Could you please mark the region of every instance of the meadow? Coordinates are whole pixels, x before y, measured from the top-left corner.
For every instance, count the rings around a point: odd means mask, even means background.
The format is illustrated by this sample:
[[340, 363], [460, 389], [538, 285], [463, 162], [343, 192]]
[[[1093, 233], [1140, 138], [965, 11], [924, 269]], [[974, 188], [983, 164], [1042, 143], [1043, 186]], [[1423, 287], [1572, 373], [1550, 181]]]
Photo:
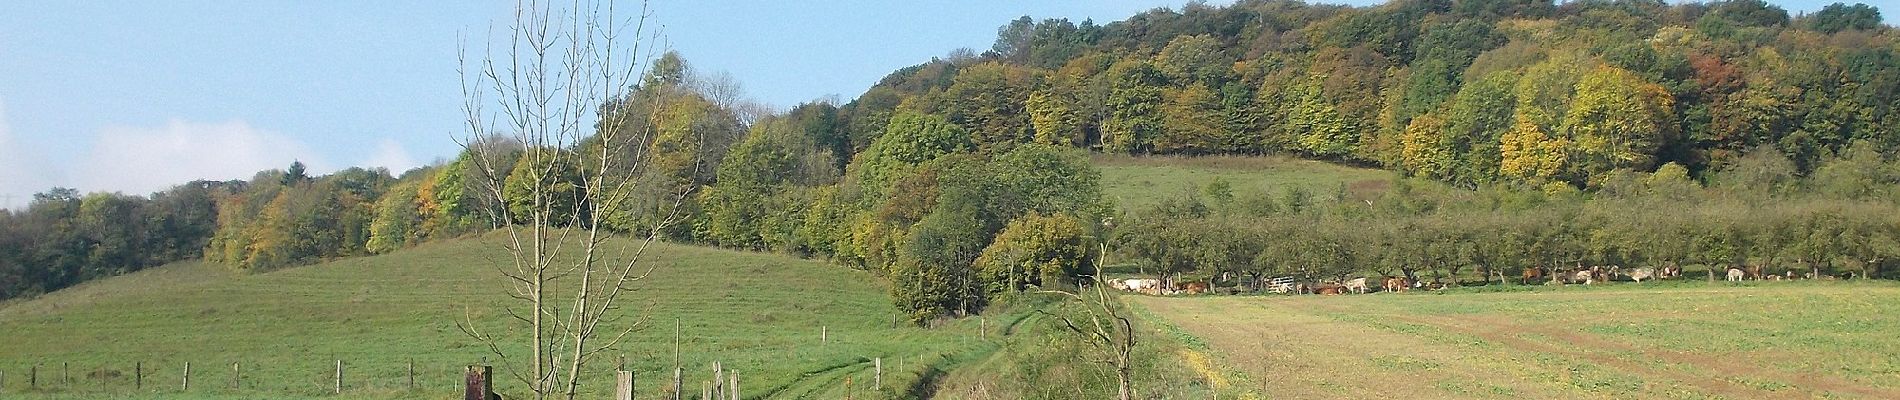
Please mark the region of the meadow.
[[1194, 338], [1190, 342], [1212, 354], [1227, 379], [1250, 395], [1273, 398], [1360, 398], [1372, 395], [1394, 398], [1636, 398], [1673, 399], [1744, 398], [1900, 398], [1900, 337], [1892, 334], [1900, 324], [1900, 286], [1888, 281], [1846, 282], [1754, 282], [1738, 285], [1695, 281], [1529, 289], [1517, 292], [1480, 293], [1476, 291], [1332, 296], [1125, 297]]
[[1125, 210], [1140, 209], [1186, 191], [1198, 191], [1217, 180], [1228, 182], [1235, 196], [1257, 195], [1280, 196], [1288, 189], [1302, 188], [1317, 196], [1334, 193], [1343, 185], [1381, 185], [1397, 175], [1389, 171], [1355, 167], [1283, 156], [1210, 156], [1196, 157], [1107, 155], [1095, 154], [1091, 161], [1101, 171], [1104, 195], [1109, 201]]
[[[523, 387], [487, 349], [456, 326], [465, 321], [490, 332], [509, 334], [501, 277], [491, 268], [507, 256], [492, 236], [434, 243], [384, 256], [356, 258], [260, 273], [239, 273], [219, 264], [184, 262], [99, 281], [32, 299], [0, 304], [0, 397], [38, 399], [118, 397], [180, 399], [215, 398], [330, 398], [337, 359], [344, 363], [346, 398], [451, 398], [459, 394], [464, 365], [494, 363], [498, 391], [513, 397]], [[992, 351], [998, 346], [977, 336], [978, 321], [951, 321], [930, 330], [892, 322], [895, 311], [880, 280], [860, 271], [777, 255], [662, 244], [648, 254], [657, 271], [625, 305], [625, 321], [645, 324], [620, 347], [625, 353], [594, 361], [584, 392], [604, 395], [612, 383], [612, 370], [623, 356], [628, 370], [636, 371], [638, 392], [651, 396], [671, 386], [676, 320], [679, 328], [678, 362], [685, 370], [686, 393], [697, 393], [714, 360], [740, 372], [747, 398], [843, 398], [848, 390], [857, 398], [907, 397], [913, 386], [927, 386], [952, 361]], [[873, 388], [873, 361], [883, 358], [884, 390]], [[181, 391], [182, 368], [191, 362], [191, 388]], [[241, 387], [233, 387], [234, 362], [242, 369]], [[409, 363], [414, 362], [416, 389], [409, 389]], [[37, 364], [38, 388], [30, 388], [29, 375]], [[135, 374], [143, 372], [143, 390], [134, 390]]]

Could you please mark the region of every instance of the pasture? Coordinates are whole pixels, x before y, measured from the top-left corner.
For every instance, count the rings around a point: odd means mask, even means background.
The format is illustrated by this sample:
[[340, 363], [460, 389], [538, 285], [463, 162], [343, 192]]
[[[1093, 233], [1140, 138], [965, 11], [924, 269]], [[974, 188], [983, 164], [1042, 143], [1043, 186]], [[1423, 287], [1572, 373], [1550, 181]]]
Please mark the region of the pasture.
[[1212, 355], [1230, 380], [1251, 394], [1274, 398], [1643, 398], [1666, 399], [1745, 398], [1900, 398], [1900, 289], [1894, 282], [1754, 282], [1738, 285], [1675, 281], [1662, 284], [1546, 287], [1497, 294], [1455, 290], [1431, 293], [1315, 296], [1124, 297], [1139, 308], [1173, 325]]
[[1157, 156], [1143, 157], [1095, 154], [1091, 161], [1101, 171], [1104, 194], [1111, 202], [1125, 210], [1138, 209], [1190, 190], [1198, 190], [1219, 179], [1230, 183], [1234, 196], [1264, 195], [1277, 197], [1290, 188], [1301, 186], [1317, 197], [1331, 194], [1343, 184], [1384, 185], [1385, 181], [1398, 175], [1389, 171], [1353, 167], [1319, 161], [1305, 160], [1283, 156], [1226, 156], [1180, 157]]
[[[220, 265], [185, 262], [89, 283], [34, 299], [0, 304], [0, 397], [35, 399], [120, 397], [133, 398], [330, 398], [336, 360], [344, 361], [346, 398], [450, 398], [460, 393], [462, 366], [492, 359], [483, 345], [461, 332], [456, 323], [465, 319], [490, 332], [505, 332], [501, 280], [490, 266], [507, 258], [491, 237], [443, 241], [383, 256], [355, 258], [255, 274], [236, 273]], [[675, 320], [680, 321], [679, 357], [688, 393], [697, 394], [713, 360], [740, 371], [747, 398], [844, 398], [848, 389], [855, 398], [901, 397], [913, 386], [927, 386], [951, 360], [985, 354], [997, 347], [976, 337], [977, 321], [955, 321], [933, 330], [891, 325], [895, 311], [879, 281], [864, 272], [784, 256], [662, 244], [648, 254], [659, 269], [626, 304], [627, 321], [642, 320], [647, 325], [621, 346], [629, 370], [635, 371], [639, 394], [650, 399], [672, 380]], [[611, 370], [622, 355], [616, 354], [594, 362], [584, 391], [602, 396], [612, 385]], [[497, 390], [512, 397], [523, 392], [504, 367], [496, 365]], [[874, 358], [883, 357], [884, 390], [872, 392]], [[192, 362], [190, 391], [181, 391], [181, 368]], [[135, 363], [142, 363], [145, 389], [134, 391]], [[408, 364], [413, 359], [418, 389], [408, 390]], [[241, 363], [242, 387], [233, 388], [233, 362]], [[31, 366], [38, 365], [39, 389], [28, 389]], [[829, 343], [820, 343], [821, 330], [828, 330]]]

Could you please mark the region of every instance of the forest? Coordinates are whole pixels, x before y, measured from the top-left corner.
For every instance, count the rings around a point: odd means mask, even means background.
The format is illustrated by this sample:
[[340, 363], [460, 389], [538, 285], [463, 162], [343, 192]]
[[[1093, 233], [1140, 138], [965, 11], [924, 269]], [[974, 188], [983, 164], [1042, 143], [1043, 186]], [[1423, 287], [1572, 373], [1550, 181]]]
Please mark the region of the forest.
[[[668, 240], [823, 258], [888, 276], [894, 300], [917, 321], [980, 311], [994, 293], [1071, 284], [1091, 272], [1099, 250], [1159, 273], [1193, 277], [1297, 274], [1313, 279], [1362, 274], [1492, 277], [1535, 265], [1752, 265], [1887, 278], [1900, 251], [1900, 169], [1893, 158], [1900, 143], [1900, 38], [1872, 6], [1837, 4], [1800, 17], [1759, 0], [1669, 4], [1660, 1], [1414, 0], [1361, 8], [1272, 0], [1158, 9], [1106, 24], [1026, 17], [1005, 23], [988, 51], [963, 49], [892, 73], [852, 101], [812, 101], [780, 112], [748, 103], [732, 82], [697, 72], [675, 53], [655, 59], [638, 84], [598, 109], [599, 124], [651, 132], [641, 189], [603, 207], [605, 228], [633, 233], [658, 228]], [[488, 201], [481, 190], [501, 190], [505, 199], [575, 178], [571, 167], [515, 173], [505, 166], [588, 149], [530, 148], [496, 138], [476, 141], [453, 160], [401, 173], [356, 168], [312, 177], [298, 163], [242, 181], [189, 183], [148, 196], [49, 189], [24, 209], [0, 213], [0, 299], [33, 295], [177, 260], [201, 258], [251, 272], [398, 250], [428, 241], [479, 234], [505, 224], [499, 211], [530, 200]], [[1152, 209], [1118, 210], [1103, 201], [1090, 153], [1150, 155], [1281, 154], [1396, 170], [1408, 178], [1323, 191], [1240, 192], [1218, 185], [1188, 190]]]

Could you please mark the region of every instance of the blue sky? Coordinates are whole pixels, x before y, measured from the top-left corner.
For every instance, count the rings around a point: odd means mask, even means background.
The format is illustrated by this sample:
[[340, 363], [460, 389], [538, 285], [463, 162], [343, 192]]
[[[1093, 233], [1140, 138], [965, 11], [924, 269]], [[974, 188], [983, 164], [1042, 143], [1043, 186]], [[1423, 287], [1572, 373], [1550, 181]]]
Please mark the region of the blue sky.
[[[453, 155], [456, 149], [450, 138], [460, 133], [460, 91], [456, 55], [462, 34], [477, 49], [489, 29], [505, 27], [513, 2], [241, 1], [89, 2], [28, 2], [10, 3], [0, 15], [0, 208], [19, 207], [33, 194], [54, 186], [145, 194], [193, 179], [244, 179], [260, 169], [284, 167], [297, 158], [321, 173], [352, 166], [385, 166], [395, 173]], [[1046, 1], [653, 1], [652, 8], [670, 44], [700, 71], [730, 73], [753, 99], [780, 108], [831, 95], [850, 100], [888, 72], [961, 48], [988, 49], [997, 27], [1018, 16], [1092, 18], [1101, 24], [1157, 7], [1179, 7], [1180, 1], [1134, 0]], [[1792, 12], [1813, 10], [1833, 1], [1777, 1]], [[1884, 0], [1868, 2], [1891, 14], [1897, 8]]]

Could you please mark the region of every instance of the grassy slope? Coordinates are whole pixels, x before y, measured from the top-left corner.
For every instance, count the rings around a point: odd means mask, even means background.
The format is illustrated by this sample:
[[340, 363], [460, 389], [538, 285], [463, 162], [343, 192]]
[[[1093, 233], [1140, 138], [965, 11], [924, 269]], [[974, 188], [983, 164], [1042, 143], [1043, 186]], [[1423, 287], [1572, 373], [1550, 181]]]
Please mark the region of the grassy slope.
[[1343, 166], [1324, 162], [1277, 156], [1257, 157], [1218, 156], [1204, 157], [1137, 157], [1114, 155], [1096, 155], [1092, 161], [1102, 171], [1105, 196], [1124, 209], [1137, 209], [1191, 189], [1204, 187], [1218, 178], [1230, 183], [1236, 196], [1264, 194], [1276, 197], [1291, 187], [1304, 187], [1316, 195], [1331, 194], [1341, 185], [1365, 181], [1382, 182], [1396, 176], [1389, 171]]
[[[38, 364], [42, 389], [26, 398], [93, 398], [112, 395], [136, 398], [325, 397], [332, 383], [333, 360], [343, 359], [350, 397], [403, 398], [450, 398], [459, 393], [460, 368], [488, 356], [484, 347], [459, 331], [457, 321], [472, 317], [480, 327], [505, 334], [501, 282], [489, 266], [507, 256], [492, 237], [447, 241], [389, 255], [351, 259], [258, 274], [233, 273], [220, 266], [190, 261], [91, 283], [31, 300], [0, 304], [0, 371], [6, 377], [0, 392], [13, 399], [26, 390], [29, 365]], [[714, 359], [741, 371], [748, 397], [801, 398], [843, 398], [844, 379], [856, 379], [855, 396], [869, 398], [870, 357], [886, 357], [886, 396], [924, 375], [929, 362], [987, 347], [974, 337], [975, 325], [961, 321], [933, 330], [890, 327], [893, 310], [878, 281], [865, 273], [787, 257], [664, 244], [650, 253], [659, 270], [627, 304], [629, 314], [649, 317], [650, 324], [621, 347], [643, 393], [654, 393], [670, 379], [674, 320], [683, 320], [682, 356], [689, 394], [711, 375], [706, 366]], [[193, 364], [191, 392], [178, 393], [179, 372], [185, 361]], [[146, 391], [132, 392], [133, 362], [144, 362]], [[243, 362], [244, 389], [230, 389], [233, 361]], [[415, 360], [419, 391], [407, 391], [406, 363]], [[585, 389], [604, 392], [612, 379], [601, 370]], [[70, 363], [72, 387], [58, 389], [61, 363]], [[520, 384], [496, 373], [504, 392], [519, 392]], [[819, 345], [820, 326], [829, 326], [831, 345]], [[596, 365], [606, 369], [616, 362], [614, 355]]]
[[1222, 365], [1253, 391], [1277, 397], [1316, 398], [1356, 398], [1367, 392], [1410, 398], [1900, 398], [1900, 338], [1891, 333], [1900, 323], [1900, 287], [1890, 282], [1812, 282], [1752, 284], [1738, 287], [1692, 281], [1642, 286], [1630, 284], [1511, 293], [1456, 293], [1440, 295], [1399, 295], [1169, 298], [1137, 297], [1134, 302], [1210, 345]]

